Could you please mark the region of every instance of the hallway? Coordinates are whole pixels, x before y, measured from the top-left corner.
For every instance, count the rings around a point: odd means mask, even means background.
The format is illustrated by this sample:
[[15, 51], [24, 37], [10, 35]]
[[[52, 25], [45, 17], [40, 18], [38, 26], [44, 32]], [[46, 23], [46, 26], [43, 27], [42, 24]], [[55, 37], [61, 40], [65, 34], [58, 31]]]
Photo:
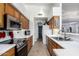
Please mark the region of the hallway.
[[42, 42], [39, 41], [35, 42], [35, 44], [30, 51], [28, 55], [29, 56], [50, 56], [46, 46], [42, 43]]

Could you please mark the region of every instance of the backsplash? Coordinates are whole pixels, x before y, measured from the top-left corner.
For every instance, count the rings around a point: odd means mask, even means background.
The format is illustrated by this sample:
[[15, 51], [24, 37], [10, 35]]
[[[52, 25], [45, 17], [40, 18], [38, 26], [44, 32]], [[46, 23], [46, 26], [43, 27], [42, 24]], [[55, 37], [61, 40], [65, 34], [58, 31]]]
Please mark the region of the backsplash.
[[10, 40], [11, 38], [9, 35], [9, 31], [0, 31], [0, 33], [4, 33], [2, 32], [6, 33], [4, 34], [5, 36], [4, 37], [0, 37], [0, 42], [7, 40]]
[[[25, 31], [29, 31], [27, 30], [15, 30], [17, 31], [13, 31], [14, 37], [15, 38], [26, 38], [26, 36]], [[29, 35], [30, 35], [30, 34], [29, 33]]]

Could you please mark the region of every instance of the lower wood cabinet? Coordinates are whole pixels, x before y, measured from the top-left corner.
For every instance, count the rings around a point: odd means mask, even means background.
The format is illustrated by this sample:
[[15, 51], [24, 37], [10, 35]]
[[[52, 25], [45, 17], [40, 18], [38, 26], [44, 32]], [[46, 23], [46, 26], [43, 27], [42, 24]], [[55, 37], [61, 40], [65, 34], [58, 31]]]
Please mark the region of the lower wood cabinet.
[[49, 52], [51, 56], [54, 55], [55, 55], [53, 51], [53, 49], [62, 49], [64, 47], [62, 47], [58, 44], [48, 37], [47, 38], [47, 47]]
[[28, 54], [29, 52], [32, 47], [32, 36], [28, 38], [27, 43], [27, 48]]
[[9, 50], [3, 54], [1, 55], [4, 56], [15, 56], [15, 48], [13, 48]]

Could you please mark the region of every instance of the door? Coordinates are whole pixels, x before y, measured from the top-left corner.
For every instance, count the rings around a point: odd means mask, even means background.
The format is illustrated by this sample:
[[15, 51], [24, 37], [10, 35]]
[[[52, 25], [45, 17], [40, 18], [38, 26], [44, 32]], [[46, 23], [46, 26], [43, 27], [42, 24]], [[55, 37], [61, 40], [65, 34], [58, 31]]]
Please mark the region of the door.
[[38, 40], [41, 41], [42, 41], [42, 26], [38, 26], [38, 38], [39, 36]]

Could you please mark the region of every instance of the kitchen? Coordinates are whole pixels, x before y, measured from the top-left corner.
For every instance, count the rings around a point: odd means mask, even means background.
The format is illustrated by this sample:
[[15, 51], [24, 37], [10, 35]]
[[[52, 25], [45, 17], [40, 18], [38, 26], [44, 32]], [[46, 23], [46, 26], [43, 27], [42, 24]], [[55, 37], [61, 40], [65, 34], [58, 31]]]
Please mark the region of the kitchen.
[[79, 49], [78, 45], [79, 47], [78, 38], [79, 32], [78, 28], [79, 30], [78, 17], [78, 8], [79, 4], [77, 3], [78, 4], [72, 3], [0, 3], [0, 56], [79, 56], [78, 49]]

